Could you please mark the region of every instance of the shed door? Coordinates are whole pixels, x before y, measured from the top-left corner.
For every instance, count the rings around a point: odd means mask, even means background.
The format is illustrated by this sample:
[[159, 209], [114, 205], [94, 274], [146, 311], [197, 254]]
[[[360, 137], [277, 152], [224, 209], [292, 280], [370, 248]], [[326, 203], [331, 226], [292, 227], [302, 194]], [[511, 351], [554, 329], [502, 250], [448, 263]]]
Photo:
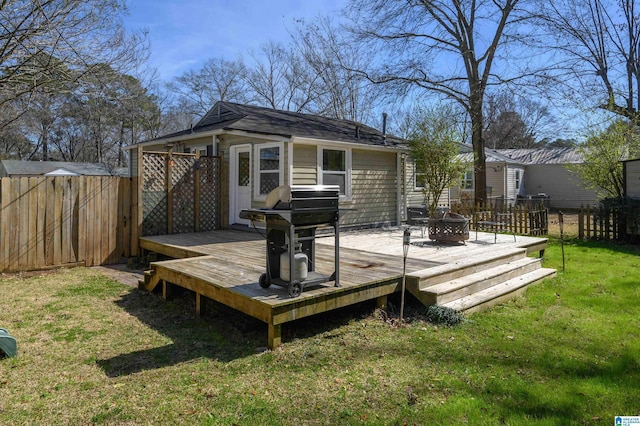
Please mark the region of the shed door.
[[231, 184], [230, 187], [230, 224], [244, 224], [249, 225], [249, 221], [240, 219], [239, 214], [241, 210], [251, 208], [251, 149], [248, 144], [243, 146], [231, 147], [231, 155], [232, 163], [230, 169], [231, 174], [230, 179]]

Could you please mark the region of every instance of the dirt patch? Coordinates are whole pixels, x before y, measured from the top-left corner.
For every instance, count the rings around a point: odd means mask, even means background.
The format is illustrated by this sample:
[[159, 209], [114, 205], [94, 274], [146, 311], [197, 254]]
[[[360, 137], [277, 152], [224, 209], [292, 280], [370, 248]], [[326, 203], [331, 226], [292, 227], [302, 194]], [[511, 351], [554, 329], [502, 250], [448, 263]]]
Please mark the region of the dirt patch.
[[97, 266], [91, 268], [109, 277], [126, 285], [137, 287], [139, 281], [143, 279], [143, 270], [138, 270], [130, 269], [124, 264], [119, 264], [115, 265]]
[[[565, 236], [569, 237], [573, 236], [574, 237], [578, 236], [578, 213], [565, 213], [563, 216], [563, 231]], [[559, 237], [560, 235], [559, 215], [558, 212], [549, 212], [549, 235]]]

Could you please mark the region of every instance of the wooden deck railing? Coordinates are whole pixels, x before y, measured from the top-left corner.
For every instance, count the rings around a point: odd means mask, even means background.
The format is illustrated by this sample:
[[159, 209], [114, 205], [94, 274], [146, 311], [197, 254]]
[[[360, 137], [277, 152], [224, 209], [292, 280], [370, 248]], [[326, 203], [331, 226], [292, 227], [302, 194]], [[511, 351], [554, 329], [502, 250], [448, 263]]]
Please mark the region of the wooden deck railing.
[[475, 229], [476, 225], [474, 222], [477, 212], [488, 212], [489, 215], [496, 215], [493, 213], [508, 214], [512, 215], [512, 220], [507, 221], [508, 225], [503, 231], [507, 232], [533, 236], [544, 235], [548, 234], [548, 209], [541, 206], [524, 204], [520, 205], [500, 205], [496, 203], [457, 203], [451, 205], [451, 211], [470, 218], [471, 227]]

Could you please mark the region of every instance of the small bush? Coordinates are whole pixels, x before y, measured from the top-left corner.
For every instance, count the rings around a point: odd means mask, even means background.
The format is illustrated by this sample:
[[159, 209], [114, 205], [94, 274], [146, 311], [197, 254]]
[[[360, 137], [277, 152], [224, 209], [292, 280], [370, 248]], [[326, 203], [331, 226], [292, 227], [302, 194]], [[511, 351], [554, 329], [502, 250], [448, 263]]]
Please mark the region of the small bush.
[[463, 322], [465, 318], [462, 313], [453, 309], [444, 306], [436, 305], [430, 305], [425, 312], [425, 316], [428, 321], [435, 324], [440, 324], [450, 326], [454, 326], [459, 324]]

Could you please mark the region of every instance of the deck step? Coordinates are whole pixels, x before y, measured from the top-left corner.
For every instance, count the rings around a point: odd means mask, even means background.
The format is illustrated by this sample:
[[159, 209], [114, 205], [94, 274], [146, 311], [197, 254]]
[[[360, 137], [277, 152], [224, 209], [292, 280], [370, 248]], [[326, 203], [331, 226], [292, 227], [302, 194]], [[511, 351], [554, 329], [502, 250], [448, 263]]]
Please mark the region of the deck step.
[[502, 264], [509, 263], [526, 257], [526, 249], [520, 248], [503, 248], [494, 250], [489, 257], [486, 253], [478, 255], [470, 256], [453, 262], [424, 269], [407, 274], [407, 288], [414, 294], [428, 287], [442, 283], [498, 266]]
[[524, 293], [528, 285], [532, 284], [546, 278], [555, 276], [557, 270], [548, 268], [539, 268], [535, 270], [495, 285], [480, 291], [446, 303], [443, 306], [467, 313], [478, 312], [504, 302]]
[[152, 292], [160, 281], [156, 275], [154, 268], [149, 270], [145, 270], [143, 274], [143, 279], [138, 281], [138, 288], [142, 290], [146, 290]]
[[500, 283], [533, 271], [541, 267], [541, 259], [535, 258], [524, 257], [507, 263], [505, 263], [445, 282], [433, 285], [420, 290], [425, 293], [423, 303], [425, 300], [427, 305], [432, 304], [442, 305], [451, 301], [474, 294]]

